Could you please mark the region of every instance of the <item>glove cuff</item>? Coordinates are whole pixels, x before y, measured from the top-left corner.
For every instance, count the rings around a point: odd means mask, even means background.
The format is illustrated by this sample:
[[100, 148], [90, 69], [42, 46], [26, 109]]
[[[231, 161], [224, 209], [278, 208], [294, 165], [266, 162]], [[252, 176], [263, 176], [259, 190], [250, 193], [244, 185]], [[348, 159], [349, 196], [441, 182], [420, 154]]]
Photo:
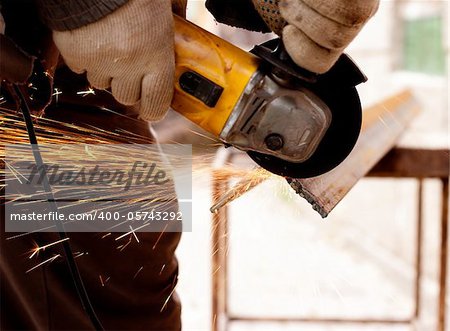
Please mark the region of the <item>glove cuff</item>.
[[235, 27], [242, 28], [252, 31], [267, 33], [272, 32], [270, 30], [253, 5], [251, 0], [206, 0], [206, 7], [218, 22]]
[[280, 14], [279, 5], [280, 0], [252, 0], [254, 7], [269, 29], [278, 35], [282, 35], [283, 28], [286, 24], [286, 22]]
[[60, 31], [73, 30], [100, 20], [120, 7], [128, 2], [128, 0], [45, 0], [37, 0], [39, 7], [41, 19], [50, 29]]

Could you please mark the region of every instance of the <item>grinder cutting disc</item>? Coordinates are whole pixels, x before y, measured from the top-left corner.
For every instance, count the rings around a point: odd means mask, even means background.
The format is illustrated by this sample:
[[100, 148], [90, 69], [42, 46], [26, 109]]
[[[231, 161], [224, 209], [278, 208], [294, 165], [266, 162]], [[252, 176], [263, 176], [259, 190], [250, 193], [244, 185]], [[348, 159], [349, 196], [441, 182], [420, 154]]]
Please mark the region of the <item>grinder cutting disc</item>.
[[306, 178], [318, 176], [331, 170], [341, 163], [350, 153], [355, 145], [360, 133], [362, 121], [362, 111], [359, 96], [355, 86], [368, 80], [348, 55], [343, 54], [337, 62], [326, 74], [318, 75], [309, 72], [295, 65], [286, 53], [280, 40], [273, 40], [255, 47], [252, 52], [263, 59], [273, 75], [281, 75], [282, 79], [294, 85], [305, 87], [311, 91], [328, 106], [332, 114], [332, 120], [330, 126], [318, 147], [312, 156], [304, 162], [294, 163], [269, 155], [252, 151], [248, 152], [249, 156], [259, 165], [270, 172], [286, 177], [299, 178]]
[[355, 87], [342, 90], [330, 90], [314, 91], [328, 106], [332, 113], [332, 122], [323, 139], [314, 154], [307, 160], [301, 163], [292, 163], [273, 156], [251, 151], [247, 153], [258, 165], [271, 172], [282, 176], [296, 178], [306, 178], [318, 176], [331, 170], [338, 165], [349, 155], [356, 143], [360, 132], [362, 117], [361, 107], [358, 94]]

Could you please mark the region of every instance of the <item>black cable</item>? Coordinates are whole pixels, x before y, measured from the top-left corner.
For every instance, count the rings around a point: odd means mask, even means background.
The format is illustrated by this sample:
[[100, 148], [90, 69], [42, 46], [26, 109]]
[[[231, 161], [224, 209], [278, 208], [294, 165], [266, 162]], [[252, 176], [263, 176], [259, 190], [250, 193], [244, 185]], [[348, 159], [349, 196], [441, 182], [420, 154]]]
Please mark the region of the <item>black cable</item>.
[[[65, 231], [63, 223], [56, 216], [55, 220], [55, 224], [62, 244], [66, 259], [74, 285], [84, 310], [88, 316], [95, 329], [99, 331], [104, 330], [102, 325], [97, 316], [91, 303], [74, 258], [72, 250], [68, 241], [67, 242], [68, 237]], [[24, 96], [17, 85], [14, 86], [15, 91], [20, 99], [22, 113], [26, 126], [29, 137], [29, 139], [36, 165], [40, 171], [40, 175], [43, 180], [43, 184], [51, 210], [56, 215], [59, 213], [58, 209], [47, 174], [47, 172], [39, 148], [30, 111]]]

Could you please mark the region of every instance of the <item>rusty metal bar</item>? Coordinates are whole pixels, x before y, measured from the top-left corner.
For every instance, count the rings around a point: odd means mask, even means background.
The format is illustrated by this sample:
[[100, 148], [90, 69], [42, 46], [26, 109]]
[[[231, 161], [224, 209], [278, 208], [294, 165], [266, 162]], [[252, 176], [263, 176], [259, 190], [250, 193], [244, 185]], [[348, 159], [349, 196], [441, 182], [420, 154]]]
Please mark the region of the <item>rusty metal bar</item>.
[[450, 154], [448, 149], [424, 149], [402, 148], [394, 148], [379, 162], [374, 166], [367, 176], [374, 177], [416, 178], [445, 178], [449, 176], [450, 170], [450, 163], [449, 165]]
[[415, 302], [414, 313], [413, 317], [417, 320], [420, 316], [421, 298], [421, 287], [422, 265], [422, 248], [423, 216], [423, 180], [419, 179], [418, 185], [417, 200], [417, 209], [416, 242], [416, 259], [415, 264], [416, 270], [414, 292]]
[[232, 315], [234, 316], [229, 316], [229, 321], [232, 322], [236, 321], [245, 322], [257, 322], [280, 323], [309, 323], [318, 324], [322, 323], [327, 324], [389, 324], [410, 324], [414, 321], [411, 319], [351, 319], [329, 318], [307, 318], [285, 317], [255, 317]]
[[404, 91], [369, 108], [364, 111], [362, 132], [354, 149], [347, 159], [334, 169], [326, 174], [314, 178], [304, 179], [292, 179], [288, 180], [291, 185], [300, 195], [308, 200], [322, 217], [326, 217], [347, 194], [356, 183], [369, 172], [371, 168], [391, 150], [412, 119], [419, 113], [419, 106], [409, 91]]
[[[227, 269], [228, 263], [227, 259], [228, 241], [228, 211], [226, 206], [212, 213], [211, 249], [212, 253], [212, 289], [211, 322], [211, 331], [218, 331], [226, 330], [228, 322], [227, 283]], [[224, 174], [221, 169], [228, 161], [231, 155], [224, 148], [218, 151], [212, 173], [212, 197], [213, 203], [217, 203], [225, 191], [226, 193], [229, 185], [228, 180], [224, 180]]]
[[[224, 259], [224, 253], [223, 234], [225, 233], [224, 224], [227, 221], [226, 208], [222, 208], [212, 215], [212, 229], [211, 247], [212, 255], [212, 321], [211, 330], [216, 331], [223, 330], [225, 326], [226, 312], [226, 288], [225, 284], [226, 274], [224, 268], [226, 266], [226, 262]], [[221, 176], [217, 172], [213, 171], [212, 182], [212, 189], [213, 197], [219, 197], [221, 193], [227, 190], [227, 181], [221, 180], [217, 177]]]
[[[224, 330], [226, 327], [227, 312], [226, 277], [226, 247], [224, 241], [224, 236], [227, 231], [227, 210], [226, 207], [217, 211], [213, 214], [212, 231], [212, 241], [211, 245], [212, 257], [212, 321], [211, 330], [214, 331]], [[219, 174], [215, 171], [213, 171], [213, 178], [212, 187], [214, 199], [221, 196], [221, 193], [227, 191], [228, 182], [218, 177], [223, 175]]]
[[449, 181], [448, 177], [442, 179], [442, 197], [441, 226], [441, 235], [440, 258], [439, 294], [438, 323], [438, 331], [445, 331], [446, 317], [447, 272], [448, 243], [448, 219], [449, 187]]

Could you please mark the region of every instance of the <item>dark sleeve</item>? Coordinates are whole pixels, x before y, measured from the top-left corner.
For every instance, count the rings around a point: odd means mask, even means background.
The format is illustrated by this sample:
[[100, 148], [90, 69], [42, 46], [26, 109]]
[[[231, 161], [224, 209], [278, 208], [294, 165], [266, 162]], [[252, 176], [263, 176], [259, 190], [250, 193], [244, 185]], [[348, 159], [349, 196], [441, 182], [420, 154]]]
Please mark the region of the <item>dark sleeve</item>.
[[242, 28], [253, 31], [262, 32], [271, 32], [252, 4], [251, 0], [207, 0], [206, 3], [207, 8], [218, 22], [232, 26]]
[[121, 6], [128, 2], [128, 0], [35, 0], [38, 6], [41, 19], [50, 29], [59, 31], [72, 30], [89, 24], [99, 20], [112, 12]]

